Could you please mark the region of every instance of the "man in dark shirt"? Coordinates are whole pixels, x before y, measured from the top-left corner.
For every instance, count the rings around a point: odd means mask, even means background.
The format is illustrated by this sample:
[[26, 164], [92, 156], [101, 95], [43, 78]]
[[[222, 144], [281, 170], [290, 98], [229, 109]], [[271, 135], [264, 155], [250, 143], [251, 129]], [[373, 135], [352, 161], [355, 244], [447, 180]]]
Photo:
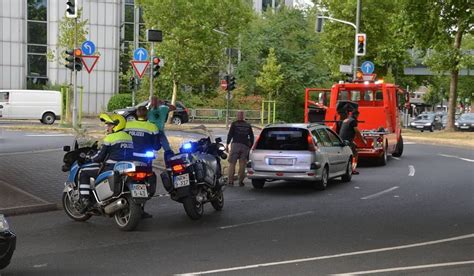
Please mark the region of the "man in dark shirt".
[[234, 174], [237, 160], [239, 160], [239, 170], [238, 174], [239, 178], [239, 186], [244, 186], [243, 182], [245, 177], [245, 169], [248, 159], [250, 149], [254, 142], [254, 136], [253, 131], [251, 125], [244, 120], [244, 111], [238, 111], [237, 116], [237, 120], [232, 123], [227, 137], [227, 144], [226, 149], [228, 152], [229, 146], [232, 140], [230, 155], [229, 158], [228, 185], [233, 186]]
[[355, 137], [356, 137], [365, 143], [365, 140], [357, 127], [358, 123], [357, 124], [357, 119], [359, 114], [358, 110], [354, 110], [349, 118], [345, 119], [342, 123], [340, 129], [339, 135], [342, 140], [346, 140], [350, 142], [350, 146], [353, 152], [353, 160], [352, 164], [353, 168], [353, 174], [360, 174], [356, 170], [358, 159], [358, 155], [356, 146], [354, 142]]

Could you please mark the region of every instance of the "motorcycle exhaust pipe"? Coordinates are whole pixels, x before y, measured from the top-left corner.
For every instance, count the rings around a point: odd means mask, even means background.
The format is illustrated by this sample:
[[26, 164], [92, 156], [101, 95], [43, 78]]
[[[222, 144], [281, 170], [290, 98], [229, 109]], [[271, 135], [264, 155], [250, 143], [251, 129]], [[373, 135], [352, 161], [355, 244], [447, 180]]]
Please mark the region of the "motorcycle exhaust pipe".
[[107, 215], [111, 215], [120, 210], [126, 207], [127, 203], [128, 202], [124, 199], [119, 199], [104, 207], [104, 211]]

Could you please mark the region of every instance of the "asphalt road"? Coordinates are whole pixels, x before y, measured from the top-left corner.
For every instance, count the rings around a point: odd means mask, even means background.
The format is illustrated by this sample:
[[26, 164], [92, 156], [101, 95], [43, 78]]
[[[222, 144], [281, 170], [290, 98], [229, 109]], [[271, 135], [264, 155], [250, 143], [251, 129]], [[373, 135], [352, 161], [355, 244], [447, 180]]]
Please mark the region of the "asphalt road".
[[111, 219], [95, 217], [85, 223], [72, 222], [62, 211], [12, 217], [8, 220], [18, 236], [18, 245], [11, 265], [0, 274], [7, 275], [163, 275], [198, 273], [222, 275], [322, 275], [343, 273], [378, 274], [390, 270], [383, 275], [474, 275], [474, 151], [416, 144], [405, 144], [405, 155], [398, 159], [391, 159], [386, 167], [363, 166], [350, 183], [333, 182], [326, 191], [315, 191], [306, 183], [273, 182], [261, 190], [254, 190], [249, 186], [228, 188], [225, 192], [225, 208], [220, 212], [215, 212], [209, 204], [205, 206], [205, 215], [200, 221], [191, 221], [185, 214], [182, 206], [166, 197], [155, 198], [147, 204], [147, 209], [155, 217], [143, 221], [136, 232], [126, 233], [118, 231]]

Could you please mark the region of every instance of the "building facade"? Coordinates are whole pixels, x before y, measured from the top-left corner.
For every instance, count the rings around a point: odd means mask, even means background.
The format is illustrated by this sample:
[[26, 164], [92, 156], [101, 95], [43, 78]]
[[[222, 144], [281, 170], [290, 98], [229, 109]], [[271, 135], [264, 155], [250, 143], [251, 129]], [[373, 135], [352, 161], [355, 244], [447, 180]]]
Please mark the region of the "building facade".
[[[60, 21], [65, 17], [66, 0], [0, 0], [0, 89], [37, 89], [47, 84], [52, 85], [66, 85], [71, 83], [71, 71], [64, 66], [63, 49], [58, 46], [58, 41], [60, 30]], [[119, 91], [120, 52], [124, 49], [127, 40], [133, 40], [134, 24], [134, 0], [81, 0], [79, 8], [82, 8], [82, 18], [87, 20], [86, 28], [88, 32], [86, 39], [95, 42], [96, 50], [100, 57], [93, 71], [89, 75], [84, 67], [78, 74], [78, 85], [83, 87], [83, 112], [87, 114], [95, 114], [105, 110], [110, 97]]]

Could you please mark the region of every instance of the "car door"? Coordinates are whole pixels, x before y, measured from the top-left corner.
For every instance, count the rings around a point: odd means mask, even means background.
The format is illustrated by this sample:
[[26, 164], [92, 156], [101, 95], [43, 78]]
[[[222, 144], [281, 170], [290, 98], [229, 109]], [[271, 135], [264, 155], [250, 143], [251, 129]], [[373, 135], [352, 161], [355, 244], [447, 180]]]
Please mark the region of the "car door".
[[344, 149], [345, 145], [335, 132], [328, 128], [324, 129], [326, 130], [331, 141], [331, 143], [334, 155], [335, 169], [335, 173], [338, 173], [346, 171], [345, 170], [348, 158], [346, 156], [344, 152]]
[[330, 174], [334, 174], [337, 170], [337, 166], [336, 153], [333, 146], [332, 147], [332, 142], [329, 136], [328, 132], [326, 132], [324, 128], [318, 128], [320, 129], [316, 129], [316, 131], [321, 141], [319, 144], [321, 153], [324, 155], [329, 165], [329, 172]]

